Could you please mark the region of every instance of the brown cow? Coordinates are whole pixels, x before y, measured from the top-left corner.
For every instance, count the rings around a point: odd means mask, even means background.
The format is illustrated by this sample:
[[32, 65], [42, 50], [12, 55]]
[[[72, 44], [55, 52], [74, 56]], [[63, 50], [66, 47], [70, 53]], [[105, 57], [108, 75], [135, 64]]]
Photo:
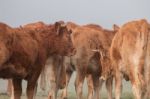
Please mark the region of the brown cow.
[[[42, 71], [40, 78], [41, 78], [40, 81], [40, 86], [42, 90], [45, 90], [46, 82], [46, 80], [50, 81], [51, 85], [49, 88], [50, 89], [49, 96], [48, 94], [49, 99], [55, 99], [57, 95], [58, 89], [64, 88], [65, 84], [66, 84], [65, 81], [66, 81], [65, 78], [65, 69], [62, 64], [63, 58], [62, 56], [58, 55], [55, 54], [55, 55], [50, 56], [46, 63], [46, 65], [44, 69]], [[36, 29], [37, 30], [40, 28], [42, 28], [46, 25], [42, 22], [38, 22], [36, 23], [31, 23], [23, 26], [23, 27], [21, 26], [22, 29], [32, 30]], [[8, 84], [8, 91], [7, 91], [10, 96], [11, 94], [11, 82], [9, 79]], [[61, 21], [59, 22], [63, 23], [65, 22]], [[61, 75], [61, 79], [60, 77]]]
[[[32, 30], [41, 28], [45, 26], [45, 24], [43, 22], [39, 21], [40, 22], [32, 23], [28, 24], [23, 26], [24, 27], [21, 26], [19, 27], [23, 29], [23, 27], [30, 30], [32, 29]], [[13, 97], [12, 94], [12, 89], [13, 91], [12, 87], [13, 89], [12, 80], [10, 79], [8, 80], [7, 89], [7, 93], [10, 97], [11, 95], [11, 99]]]
[[113, 68], [115, 72], [114, 72], [116, 83], [116, 88], [115, 93], [116, 99], [120, 99], [120, 95], [122, 87], [122, 79], [124, 76], [126, 80], [130, 80], [132, 85], [133, 93], [135, 97], [135, 99], [146, 99], [150, 98], [150, 97], [147, 97], [147, 92], [149, 92], [150, 88], [149, 86], [150, 82], [150, 65], [149, 61], [150, 59], [150, 30], [148, 27], [148, 22], [145, 20], [139, 20], [137, 21], [132, 21], [125, 24], [121, 27], [115, 36], [112, 42], [111, 49], [111, 59], [113, 63]]
[[[99, 99], [99, 86], [100, 88], [99, 81], [99, 77], [101, 76], [104, 78], [109, 78], [106, 76], [108, 76], [111, 69], [107, 67], [112, 67], [107, 65], [111, 65], [109, 57], [109, 50], [111, 43], [111, 41], [116, 31], [110, 31], [103, 29], [100, 26], [91, 24], [83, 26], [79, 26], [73, 23], [71, 23], [69, 22], [67, 26], [73, 31], [72, 38], [73, 43], [77, 51], [76, 55], [69, 58], [69, 57], [66, 58], [64, 64], [66, 68], [67, 77], [66, 78], [67, 82], [66, 87], [63, 92], [62, 95], [63, 99], [67, 97], [67, 87], [71, 76], [73, 71], [76, 69], [77, 73], [76, 81], [75, 84], [76, 88], [77, 96], [78, 99], [82, 99], [82, 87], [85, 76], [87, 77], [88, 85], [88, 99]], [[109, 90], [109, 99], [112, 99], [112, 94], [110, 91], [112, 91], [111, 85], [112, 83], [112, 79], [111, 77], [110, 83], [108, 79], [106, 82], [106, 83], [108, 87], [106, 88]], [[102, 55], [99, 56], [99, 52], [91, 51], [94, 49], [96, 49], [101, 52]], [[101, 60], [101, 63], [98, 61]], [[93, 91], [94, 93], [94, 98], [93, 95]], [[102, 68], [102, 72], [101, 70]]]
[[[113, 76], [110, 71], [111, 71], [111, 67], [112, 63], [111, 64], [109, 53], [109, 49], [107, 49], [107, 50], [104, 54], [104, 55], [102, 54], [100, 50], [96, 50], [94, 51], [98, 51], [102, 57], [100, 59], [101, 64], [102, 68], [102, 74], [101, 74], [102, 76], [100, 78], [100, 91], [102, 87], [102, 85], [105, 81], [108, 97], [108, 99], [113, 99], [112, 96], [112, 88]], [[98, 30], [101, 31], [106, 35], [107, 35], [108, 43], [109, 44], [111, 44], [113, 38], [116, 32], [118, 31], [119, 27], [115, 24], [114, 23], [113, 28], [114, 30], [103, 29], [102, 27], [98, 27], [97, 25], [89, 24], [87, 26]], [[89, 83], [88, 85], [90, 86], [93, 85]], [[91, 77], [89, 77], [88, 80], [90, 80], [89, 78]]]
[[20, 98], [22, 91], [21, 85], [22, 79], [24, 79], [28, 81], [27, 86], [27, 95], [28, 99], [33, 99], [34, 95], [35, 91], [36, 93], [37, 80], [40, 74], [42, 69], [45, 65], [46, 61], [48, 57], [54, 54], [64, 55], [68, 55], [69, 56], [74, 54], [74, 48], [73, 48], [70, 36], [71, 32], [69, 32], [67, 28], [57, 21], [54, 25], [45, 25], [45, 27], [38, 29], [29, 30], [25, 29], [13, 29], [5, 24], [1, 23], [0, 24], [0, 57], [1, 55], [0, 62], [0, 77], [3, 78], [12, 78], [14, 99], [20, 99]]
[[[50, 99], [56, 99], [57, 95], [58, 89], [64, 88], [65, 84], [66, 84], [65, 81], [66, 81], [65, 78], [65, 72], [64, 68], [62, 64], [63, 58], [63, 56], [57, 55], [56, 54], [51, 56], [50, 56], [46, 63], [46, 65], [44, 69], [42, 70], [40, 82], [40, 86], [42, 90], [43, 90], [47, 89], [45, 88], [46, 84], [46, 80], [50, 81], [50, 85], [51, 84], [49, 88], [50, 89], [48, 97]], [[38, 29], [44, 27], [44, 23], [42, 22], [36, 22], [38, 23], [33, 23], [25, 25], [23, 27], [30, 30], [33, 29]], [[63, 21], [59, 21], [60, 23], [64, 23]], [[61, 79], [60, 77], [61, 75]]]
[[[46, 63], [46, 65], [44, 69], [42, 70], [40, 78], [40, 83], [39, 81], [41, 89], [44, 91], [46, 90], [46, 86], [48, 86], [46, 85], [51, 86], [47, 88], [50, 90], [48, 95], [48, 99], [56, 99], [58, 90], [64, 88], [66, 83], [66, 74], [64, 65], [62, 65], [63, 63], [62, 64], [63, 60], [63, 56], [57, 55], [54, 55], [50, 56]], [[7, 93], [11, 98], [12, 99], [13, 95], [12, 97], [12, 88], [13, 90], [12, 80], [10, 79], [8, 80], [7, 89]], [[47, 81], [50, 81], [50, 84], [46, 84]]]

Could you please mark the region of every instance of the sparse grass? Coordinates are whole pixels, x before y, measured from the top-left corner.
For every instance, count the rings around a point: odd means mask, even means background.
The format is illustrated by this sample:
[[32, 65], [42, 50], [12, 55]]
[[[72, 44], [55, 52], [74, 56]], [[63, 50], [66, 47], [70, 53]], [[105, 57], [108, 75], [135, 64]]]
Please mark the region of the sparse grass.
[[[127, 93], [123, 93], [121, 99], [133, 99], [133, 97], [132, 93], [126, 92]], [[75, 93], [69, 93], [69, 95], [68, 99], [76, 99], [76, 97]], [[8, 96], [5, 94], [0, 94], [0, 99], [10, 99], [9, 96]], [[48, 98], [44, 95], [45, 96], [41, 95], [37, 95], [36, 98], [37, 99], [46, 99]], [[105, 93], [104, 95], [102, 95], [101, 99], [107, 99], [107, 97]], [[26, 98], [23, 94], [22, 99], [26, 99]], [[87, 99], [86, 98], [85, 94], [83, 99]], [[59, 99], [59, 98], [58, 97], [58, 99]]]
[[[123, 85], [123, 92], [121, 96], [121, 99], [134, 99], [133, 96], [130, 83], [129, 82], [125, 82], [124, 80]], [[68, 94], [68, 99], [76, 99], [76, 94], [74, 86], [75, 75], [73, 75], [72, 79], [71, 77], [71, 82], [69, 83]], [[0, 93], [3, 93], [1, 94], [0, 95], [0, 99], [11, 99], [5, 94], [4, 94], [6, 91], [6, 85], [7, 85], [6, 81], [2, 80], [0, 80]], [[45, 92], [41, 91], [40, 87], [39, 89], [38, 87], [38, 92], [36, 96], [36, 99], [47, 99], [48, 90]], [[101, 99], [107, 99], [107, 94], [105, 86], [103, 86], [101, 94]], [[83, 97], [84, 95], [83, 99], [87, 99], [87, 86], [86, 82], [84, 82], [83, 91]], [[24, 93], [25, 93], [26, 83], [27, 82], [23, 82], [23, 93]], [[24, 94], [23, 95], [21, 99], [28, 99], [24, 96], [26, 95]], [[60, 96], [61, 91], [60, 90], [58, 97], [61, 97]], [[113, 91], [113, 98], [114, 96], [114, 90]], [[48, 86], [47, 88], [49, 88]], [[114, 87], [112, 88], [114, 89]], [[61, 98], [59, 98], [57, 98], [59, 99]]]

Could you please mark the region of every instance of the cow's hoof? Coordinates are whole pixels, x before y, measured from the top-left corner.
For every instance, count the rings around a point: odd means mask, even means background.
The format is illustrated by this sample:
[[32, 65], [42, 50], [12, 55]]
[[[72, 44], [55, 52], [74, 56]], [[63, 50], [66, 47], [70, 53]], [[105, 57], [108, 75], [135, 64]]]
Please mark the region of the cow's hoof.
[[52, 99], [51, 95], [50, 97], [49, 95], [48, 99]]
[[49, 94], [48, 97], [48, 99], [53, 99], [51, 94]]
[[67, 97], [63, 97], [62, 99], [69, 99]]

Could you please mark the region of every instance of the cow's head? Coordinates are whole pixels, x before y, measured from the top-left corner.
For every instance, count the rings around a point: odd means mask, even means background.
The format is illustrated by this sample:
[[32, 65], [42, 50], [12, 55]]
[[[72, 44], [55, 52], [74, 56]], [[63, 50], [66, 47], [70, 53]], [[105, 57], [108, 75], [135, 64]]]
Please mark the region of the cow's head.
[[71, 39], [71, 35], [72, 31], [70, 30], [68, 30], [67, 26], [63, 23], [65, 22], [59, 21], [61, 22], [56, 22], [55, 24], [55, 28], [56, 34], [59, 39], [58, 43], [57, 44], [58, 48], [56, 49], [57, 51], [60, 55], [71, 56], [75, 54], [76, 52]]

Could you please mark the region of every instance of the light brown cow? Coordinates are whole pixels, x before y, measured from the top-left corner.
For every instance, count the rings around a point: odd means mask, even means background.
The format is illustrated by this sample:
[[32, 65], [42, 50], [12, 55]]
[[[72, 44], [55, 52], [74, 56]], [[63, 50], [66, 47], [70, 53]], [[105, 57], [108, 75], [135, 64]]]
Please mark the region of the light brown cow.
[[[87, 77], [88, 85], [88, 99], [99, 99], [99, 86], [100, 88], [99, 81], [99, 77], [101, 76], [104, 78], [109, 78], [106, 76], [110, 75], [109, 73], [111, 69], [107, 67], [112, 67], [108, 65], [111, 65], [109, 57], [109, 50], [111, 43], [111, 41], [116, 31], [110, 31], [103, 29], [100, 26], [91, 24], [83, 26], [80, 26], [73, 23], [69, 22], [67, 26], [73, 31], [72, 38], [73, 43], [77, 51], [76, 55], [69, 58], [69, 57], [66, 58], [64, 64], [66, 68], [67, 77], [66, 78], [67, 82], [66, 87], [63, 92], [62, 95], [63, 99], [67, 97], [67, 87], [71, 76], [73, 71], [76, 69], [77, 73], [76, 81], [75, 84], [76, 88], [77, 96], [78, 99], [82, 99], [82, 88], [83, 82], [85, 77]], [[112, 92], [112, 85], [111, 87], [112, 81], [112, 80], [113, 79], [105, 81], [108, 83], [106, 83], [108, 87], [107, 88], [109, 91], [109, 99], [112, 99], [112, 95], [111, 90]], [[99, 52], [91, 51], [94, 49], [99, 50], [101, 54], [100, 56]], [[101, 61], [101, 62], [99, 61], [100, 59]]]
[[[59, 89], [61, 89], [65, 87], [66, 81], [65, 68], [63, 64], [63, 56], [58, 55], [54, 55], [52, 56], [51, 56], [48, 60], [46, 65], [41, 74], [40, 79], [40, 86], [42, 90], [43, 88], [44, 92], [47, 88], [49, 91], [48, 99], [56, 99], [57, 97], [58, 88]], [[47, 85], [51, 87], [46, 88]], [[51, 82], [47, 84], [46, 82]]]
[[[110, 59], [110, 55], [109, 50], [108, 48], [107, 51], [105, 53], [101, 53], [101, 51], [99, 51], [101, 56], [102, 56], [100, 59], [100, 60], [102, 67], [102, 76], [100, 78], [100, 91], [102, 87], [103, 82], [104, 84], [104, 81], [106, 86], [108, 97], [108, 99], [113, 99], [112, 94], [112, 85], [113, 81], [112, 68], [111, 69], [112, 64]], [[101, 31], [106, 35], [107, 35], [107, 38], [110, 45], [109, 44], [109, 48], [112, 42], [112, 40], [116, 32], [118, 31], [119, 27], [115, 24], [114, 23], [113, 28], [115, 30], [110, 30], [106, 29], [98, 30]]]
[[150, 88], [149, 84], [150, 84], [150, 61], [149, 63], [150, 57], [150, 30], [148, 27], [148, 22], [145, 20], [140, 20], [136, 21], [132, 21], [125, 24], [121, 27], [115, 36], [112, 42], [111, 49], [111, 59], [113, 63], [113, 68], [115, 72], [114, 72], [116, 84], [115, 93], [116, 99], [120, 99], [120, 95], [122, 87], [122, 79], [124, 76], [126, 80], [130, 80], [132, 85], [133, 93], [135, 97], [135, 99], [146, 99], [150, 98], [150, 97], [147, 97], [147, 92], [149, 92]]
[[35, 91], [36, 93], [37, 80], [43, 67], [45, 66], [46, 61], [48, 57], [54, 54], [64, 55], [68, 55], [69, 56], [74, 54], [74, 49], [71, 41], [70, 34], [71, 34], [65, 26], [61, 26], [63, 25], [57, 21], [54, 25], [45, 25], [45, 27], [38, 29], [29, 30], [27, 29], [13, 29], [5, 24], [1, 23], [0, 24], [0, 57], [0, 77], [3, 78], [12, 78], [13, 86], [13, 91], [14, 99], [20, 99], [21, 93], [22, 93], [22, 89], [21, 85], [22, 79], [24, 79], [28, 81], [27, 86], [27, 98], [29, 99], [33, 99], [34, 95]]

